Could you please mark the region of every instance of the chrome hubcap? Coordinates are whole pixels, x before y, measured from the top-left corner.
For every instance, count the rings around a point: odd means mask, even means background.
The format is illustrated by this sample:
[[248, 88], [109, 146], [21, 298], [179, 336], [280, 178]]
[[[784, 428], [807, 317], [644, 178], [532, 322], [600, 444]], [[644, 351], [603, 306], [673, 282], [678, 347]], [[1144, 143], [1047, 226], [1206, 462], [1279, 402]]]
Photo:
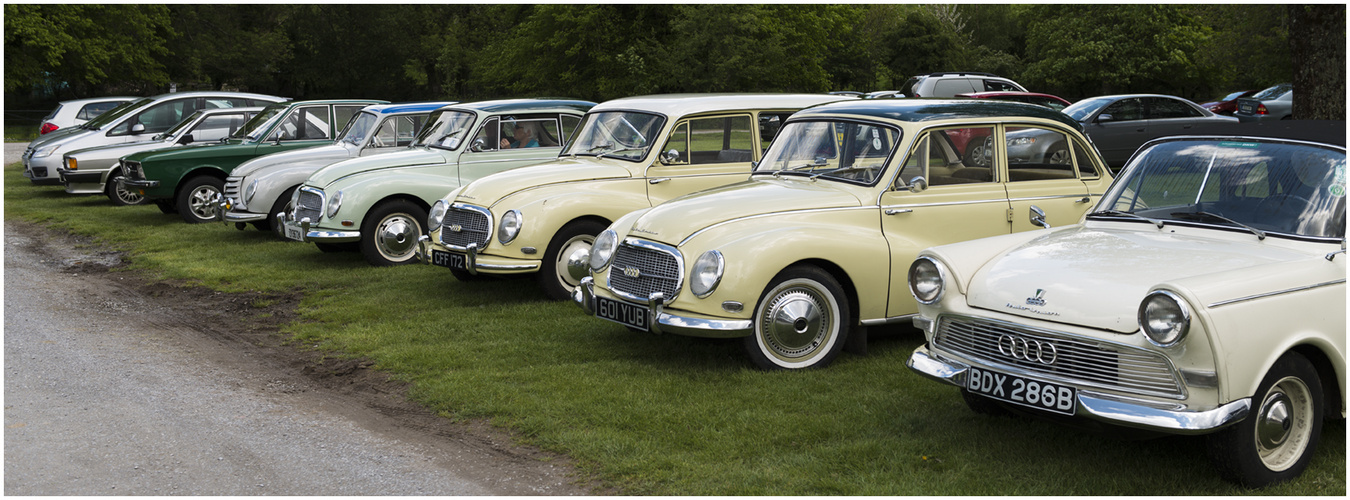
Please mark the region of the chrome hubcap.
[[560, 249], [554, 269], [559, 281], [566, 289], [571, 290], [587, 275], [588, 267], [589, 253], [595, 237], [588, 235], [581, 235], [566, 241]]
[[1297, 462], [1310, 442], [1313, 415], [1313, 402], [1311, 393], [1301, 379], [1294, 377], [1286, 377], [1274, 385], [1263, 400], [1255, 417], [1255, 436], [1258, 454], [1265, 467], [1277, 472], [1290, 468]]
[[414, 252], [417, 238], [420, 234], [420, 228], [407, 214], [392, 214], [381, 221], [376, 230], [375, 241], [377, 248], [382, 255], [389, 260], [398, 261], [406, 259]]
[[827, 340], [832, 328], [830, 306], [822, 296], [813, 290], [800, 287], [794, 287], [782, 291], [771, 299], [765, 310], [760, 326], [763, 338], [770, 351], [776, 356], [786, 359], [795, 359], [810, 355]]

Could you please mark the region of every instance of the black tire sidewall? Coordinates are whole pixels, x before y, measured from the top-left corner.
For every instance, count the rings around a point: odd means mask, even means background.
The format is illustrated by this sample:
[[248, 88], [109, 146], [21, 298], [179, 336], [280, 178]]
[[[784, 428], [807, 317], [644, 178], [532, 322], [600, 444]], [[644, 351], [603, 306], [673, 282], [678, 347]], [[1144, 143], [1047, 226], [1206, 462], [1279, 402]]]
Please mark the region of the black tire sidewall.
[[285, 190], [282, 194], [272, 205], [264, 220], [267, 224], [263, 227], [258, 227], [259, 230], [270, 230], [279, 238], [285, 240], [287, 239], [284, 234], [284, 228], [279, 224], [275, 224], [275, 214], [284, 210], [289, 203], [294, 193], [298, 189], [298, 185]]
[[[1254, 488], [1258, 488], [1290, 480], [1299, 476], [1305, 470], [1316, 450], [1320, 437], [1325, 404], [1320, 379], [1314, 366], [1304, 356], [1290, 351], [1276, 361], [1263, 379], [1252, 399], [1252, 408], [1247, 418], [1221, 431], [1207, 436], [1207, 446], [1210, 460], [1226, 480]], [[1275, 472], [1268, 469], [1260, 459], [1254, 436], [1261, 404], [1276, 382], [1290, 376], [1298, 378], [1307, 386], [1312, 398], [1314, 414], [1310, 417], [1311, 429], [1308, 445], [1294, 465], [1283, 471]]]
[[118, 189], [117, 184], [117, 179], [124, 176], [120, 169], [114, 171], [109, 174], [107, 182], [105, 184], [105, 195], [109, 198], [111, 203], [115, 206], [128, 206], [144, 204], [146, 199], [142, 196], [138, 202], [134, 203], [128, 203], [121, 199], [117, 194]]

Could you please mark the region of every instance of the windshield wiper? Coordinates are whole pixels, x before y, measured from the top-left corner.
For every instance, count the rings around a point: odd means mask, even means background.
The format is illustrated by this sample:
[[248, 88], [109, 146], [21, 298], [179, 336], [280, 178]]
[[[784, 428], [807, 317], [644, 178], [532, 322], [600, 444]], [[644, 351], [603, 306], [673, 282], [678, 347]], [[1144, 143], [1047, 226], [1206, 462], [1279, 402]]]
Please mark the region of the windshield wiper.
[[614, 147], [614, 144], [610, 143], [598, 145], [591, 148], [586, 151], [588, 153], [593, 153], [599, 150], [610, 148]]
[[1195, 212], [1175, 212], [1170, 215], [1175, 216], [1180, 216], [1191, 215], [1210, 218], [1241, 227], [1247, 230], [1257, 236], [1259, 240], [1264, 240], [1267, 234], [1263, 231], [1243, 223], [1239, 222], [1218, 214], [1204, 211], [1197, 211]]
[[862, 167], [854, 166], [852, 167], [847, 167], [815, 173], [810, 175], [809, 179], [813, 181], [817, 178], [824, 175], [829, 174], [845, 173], [849, 172], [864, 171], [872, 169], [876, 167]]
[[1164, 221], [1142, 216], [1131, 212], [1123, 212], [1115, 210], [1104, 210], [1089, 213], [1088, 216], [1124, 216], [1144, 220], [1153, 224], [1160, 229], [1164, 227]]

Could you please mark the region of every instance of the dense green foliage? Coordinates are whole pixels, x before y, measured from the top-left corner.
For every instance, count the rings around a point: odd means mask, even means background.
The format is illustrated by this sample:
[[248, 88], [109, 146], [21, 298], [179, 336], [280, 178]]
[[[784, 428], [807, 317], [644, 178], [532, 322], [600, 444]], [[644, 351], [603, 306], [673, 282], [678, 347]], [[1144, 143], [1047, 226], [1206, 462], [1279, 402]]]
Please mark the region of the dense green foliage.
[[233, 88], [300, 98], [379, 98], [391, 100], [474, 99], [527, 95], [576, 97], [599, 101], [636, 94], [677, 92], [891, 90], [915, 74], [951, 70], [991, 72], [1015, 79], [1030, 89], [1074, 99], [1105, 93], [1157, 92], [1204, 100], [1238, 89], [1259, 88], [1292, 79], [1289, 18], [1285, 5], [991, 5], [750, 5], [568, 5], [446, 5], [126, 4], [102, 5], [10, 4], [5, 5], [5, 87], [7, 103], [121, 93], [158, 93], [174, 81], [180, 89]]

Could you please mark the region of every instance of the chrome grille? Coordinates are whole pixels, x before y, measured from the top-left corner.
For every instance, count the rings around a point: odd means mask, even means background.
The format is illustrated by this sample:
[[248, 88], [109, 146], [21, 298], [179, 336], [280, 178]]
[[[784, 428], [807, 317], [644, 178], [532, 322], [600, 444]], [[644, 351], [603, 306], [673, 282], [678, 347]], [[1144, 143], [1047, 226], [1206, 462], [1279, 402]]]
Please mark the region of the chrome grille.
[[322, 194], [306, 189], [301, 189], [297, 191], [298, 197], [295, 209], [295, 221], [300, 221], [307, 217], [310, 219], [311, 223], [317, 223], [320, 219], [323, 210], [324, 198]]
[[[933, 342], [938, 348], [991, 364], [1010, 366], [1031, 375], [1083, 385], [1138, 394], [1176, 398], [1184, 398], [1184, 392], [1171, 365], [1165, 356], [1145, 349], [1072, 338], [1064, 335], [1007, 323], [964, 317], [942, 316]], [[1058, 357], [1050, 364], [1014, 358], [1000, 353], [997, 342], [1005, 334], [1055, 345]]]
[[228, 176], [224, 188], [224, 196], [227, 198], [232, 198], [236, 200], [242, 201], [242, 184], [243, 178], [239, 176]]
[[445, 215], [442, 222], [440, 238], [441, 242], [451, 247], [466, 248], [470, 244], [476, 243], [479, 249], [485, 248], [491, 235], [490, 226], [491, 222], [487, 214], [476, 210], [452, 206]]
[[616, 293], [634, 300], [645, 301], [654, 293], [662, 293], [667, 301], [674, 299], [680, 290], [682, 268], [679, 255], [673, 248], [660, 248], [652, 244], [635, 244], [630, 240], [618, 246], [613, 257], [609, 274], [609, 288]]

